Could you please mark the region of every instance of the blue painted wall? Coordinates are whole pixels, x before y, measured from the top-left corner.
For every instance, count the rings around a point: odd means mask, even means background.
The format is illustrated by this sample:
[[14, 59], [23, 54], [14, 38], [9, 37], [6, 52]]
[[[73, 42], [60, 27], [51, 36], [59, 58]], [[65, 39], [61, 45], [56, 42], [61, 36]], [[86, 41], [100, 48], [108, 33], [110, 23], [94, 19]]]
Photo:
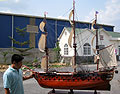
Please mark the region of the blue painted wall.
[[[48, 38], [47, 42], [48, 48], [52, 48], [55, 47], [55, 42], [56, 44], [57, 39], [61, 33], [64, 27], [71, 27], [70, 23], [68, 23], [70, 22], [65, 20], [51, 19], [47, 19], [47, 23], [46, 26], [48, 34], [47, 38]], [[12, 45], [11, 41], [8, 37], [8, 36], [12, 36], [12, 15], [10, 15], [0, 14], [0, 48], [10, 48]], [[14, 15], [14, 39], [21, 42], [28, 40], [29, 40], [29, 33], [27, 32], [24, 37], [22, 37], [16, 33], [16, 27], [19, 27], [21, 29], [25, 28], [29, 23], [30, 17], [24, 16], [20, 16]], [[76, 28], [87, 28], [91, 27], [91, 24], [87, 23], [79, 22], [76, 23]], [[35, 47], [38, 48], [38, 42], [42, 32], [39, 29], [39, 33], [36, 34], [35, 37], [36, 38], [35, 43], [36, 43]], [[113, 26], [104, 26], [100, 25], [106, 30], [109, 31], [113, 31]], [[35, 26], [39, 26], [40, 22], [44, 19], [42, 18], [36, 18]], [[16, 47], [20, 48], [20, 46], [15, 44], [14, 43], [14, 47]], [[28, 48], [29, 46], [30, 45], [27, 45], [23, 46], [23, 48]], [[57, 28], [57, 35], [55, 29]]]
[[[13, 38], [18, 41], [21, 42], [23, 42], [29, 40], [29, 34], [30, 33], [26, 32], [24, 37], [19, 35], [16, 31], [16, 28], [18, 28], [22, 29], [27, 27], [27, 24], [29, 24], [29, 18], [27, 17], [14, 16], [14, 36], [13, 34], [14, 37]], [[15, 45], [14, 43], [14, 47], [16, 47], [20, 48], [22, 47], [18, 45], [16, 43]], [[26, 45], [22, 46], [23, 47], [22, 48], [28, 48], [29, 46], [30, 45]], [[25, 28], [25, 30], [26, 30], [26, 29]]]
[[0, 15], [0, 48], [7, 48], [11, 47], [12, 44], [10, 39], [7, 37], [10, 36], [12, 35], [12, 17], [7, 15]]

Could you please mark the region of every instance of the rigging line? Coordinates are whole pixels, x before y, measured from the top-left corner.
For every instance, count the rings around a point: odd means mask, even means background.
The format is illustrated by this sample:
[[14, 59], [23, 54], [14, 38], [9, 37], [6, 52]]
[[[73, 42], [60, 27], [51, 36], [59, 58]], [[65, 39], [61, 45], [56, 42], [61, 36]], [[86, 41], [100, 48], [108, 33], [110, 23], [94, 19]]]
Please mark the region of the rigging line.
[[[83, 46], [82, 44], [78, 49], [77, 47], [77, 51]], [[72, 49], [68, 52], [70, 52], [74, 49]], [[92, 35], [88, 36], [90, 37]], [[85, 40], [86, 42], [89, 38], [87, 40]], [[79, 42], [81, 43], [80, 40]], [[82, 40], [84, 40], [83, 38]], [[79, 40], [79, 39], [78, 38], [78, 40]], [[82, 50], [82, 52], [83, 52], [83, 51]]]
[[[101, 55], [100, 54], [101, 60], [100, 58], [101, 63], [103, 66], [107, 66], [108, 67], [107, 63], [105, 61]], [[102, 61], [103, 61], [103, 62], [102, 63]]]
[[100, 45], [102, 45], [107, 44], [105, 42], [100, 39], [100, 33], [101, 35], [100, 31], [101, 32], [99, 29], [99, 37]]
[[99, 41], [100, 45], [104, 45], [105, 46], [104, 44], [106, 44], [105, 41], [100, 40], [100, 37], [99, 39], [100, 43]]
[[[82, 45], [78, 48], [76, 49], [78, 50], [82, 47], [84, 46]], [[88, 39], [90, 38], [86, 39], [87, 42]], [[91, 49], [91, 46], [90, 47]], [[82, 52], [83, 54], [83, 51]]]
[[[66, 21], [65, 25], [62, 25], [57, 23], [57, 26], [66, 26], [66, 22], [67, 23], [69, 26], [69, 22], [67, 22]], [[50, 24], [55, 25], [55, 23], [53, 23], [47, 22]]]
[[[79, 28], [85, 27], [84, 26], [87, 28], [89, 28], [89, 26], [87, 26], [84, 22], [82, 26], [83, 27], [80, 27], [79, 22], [78, 24]], [[58, 24], [57, 22], [57, 26], [65, 26], [67, 25]], [[50, 24], [55, 25], [55, 23], [46, 22]], [[66, 22], [68, 25], [69, 27], [69, 22]], [[78, 20], [77, 19], [77, 21], [78, 21]]]
[[39, 38], [40, 37], [38, 37], [40, 32], [39, 31], [36, 35], [35, 33], [35, 37], [37, 37], [37, 45], [38, 47]]
[[91, 22], [96, 19], [94, 17], [92, 20], [91, 18], [88, 28], [91, 29], [90, 26], [91, 25], [92, 27], [92, 23]]
[[90, 28], [89, 24], [92, 24], [90, 23], [89, 22], [87, 27], [87, 24], [83, 23], [81, 24], [83, 25], [79, 25], [82, 23], [78, 23], [78, 27], [81, 28], [89, 28], [90, 30]]
[[[87, 37], [89, 38], [84, 37], [86, 38], [84, 38], [80, 41], [78, 42], [82, 42], [85, 43], [92, 35], [92, 34]], [[79, 50], [83, 45], [82, 45], [77, 49]], [[86, 41], [83, 41], [84, 40]]]
[[[87, 39], [83, 42], [85, 43], [89, 38], [90, 37], [86, 38]], [[84, 45], [82, 45], [78, 48], [76, 49], [78, 50]]]
[[77, 21], [80, 21], [78, 20], [78, 16], [75, 8], [75, 12]]
[[[69, 27], [69, 22], [66, 22], [65, 25], [59, 24], [57, 23], [57, 26], [64, 26], [64, 27], [67, 27], [68, 26]], [[82, 27], [80, 27], [79, 23], [78, 23], [78, 26], [80, 28], [84, 27], [85, 28], [86, 27], [86, 28], [89, 28], [89, 26], [88, 26], [85, 23], [83, 23]], [[55, 23], [46, 22], [52, 25], [55, 25]], [[66, 23], [67, 23], [67, 26], [66, 26]], [[85, 26], [85, 27], [84, 26]]]
[[[56, 31], [52, 28], [52, 26], [49, 26], [49, 23], [45, 25], [52, 30], [52, 32]], [[55, 24], [54, 25], [55, 25]], [[55, 27], [55, 26], [54, 26]]]
[[105, 41], [100, 40], [100, 35], [102, 31], [103, 30], [98, 29], [99, 33], [99, 41], [101, 42], [98, 42], [102, 45], [106, 44]]
[[68, 12], [72, 10], [72, 8], [71, 8], [61, 16], [65, 16]]
[[[89, 26], [87, 26], [84, 22], [81, 28], [85, 26], [85, 27], [90, 29]], [[76, 10], [75, 11], [77, 21], [79, 21], [78, 16]], [[78, 26], [80, 27], [79, 23]], [[89, 22], [89, 24], [90, 24], [90, 23]]]
[[[78, 43], [82, 45], [83, 44], [82, 41], [80, 43], [80, 39], [78, 34]], [[83, 32], [78, 33], [80, 34], [82, 40], [82, 34], [81, 33]], [[83, 52], [83, 50], [81, 49], [82, 54]]]
[[101, 33], [99, 29], [98, 32], [99, 34], [97, 35], [99, 36], [98, 39], [99, 37], [98, 41], [99, 39], [102, 46], [102, 41], [100, 39], [100, 35]]
[[[103, 64], [101, 65], [106, 65], [108, 68], [107, 61], [106, 63], [102, 56], [101, 55], [101, 57], [104, 63], [100, 62]], [[113, 52], [114, 54], [114, 50], [112, 48], [110, 52]], [[109, 55], [111, 56], [110, 53]]]
[[[55, 43], [54, 42], [52, 39], [54, 39], [50, 37], [52, 36], [49, 36], [49, 40], [47, 40], [51, 42], [51, 45]], [[53, 31], [49, 25], [47, 24], [46, 23], [46, 27], [50, 28], [52, 32], [53, 32]], [[48, 31], [47, 33], [49, 33]], [[47, 36], [47, 38], [48, 38], [48, 37]]]
[[[104, 59], [100, 54], [100, 56], [102, 60], [100, 60], [102, 65], [104, 66], [104, 65], [108, 67], [109, 67], [107, 61], [106, 63]], [[112, 57], [111, 53], [110, 55], [111, 52], [114, 53], [114, 50], [112, 48], [109, 54], [110, 57]], [[102, 61], [103, 59], [103, 63]], [[106, 48], [105, 47], [105, 49], [106, 49]], [[104, 52], [103, 51], [103, 53], [104, 53]], [[112, 61], [113, 61], [113, 60], [112, 59]]]

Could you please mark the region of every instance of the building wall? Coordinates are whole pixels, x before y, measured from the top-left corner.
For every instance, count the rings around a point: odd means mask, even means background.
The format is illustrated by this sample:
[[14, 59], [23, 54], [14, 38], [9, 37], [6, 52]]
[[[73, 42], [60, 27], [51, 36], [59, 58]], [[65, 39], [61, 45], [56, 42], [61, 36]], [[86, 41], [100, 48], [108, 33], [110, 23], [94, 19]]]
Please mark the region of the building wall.
[[8, 37], [8, 36], [12, 36], [12, 16], [6, 15], [0, 15], [0, 48], [7, 48], [11, 47], [11, 41]]
[[[0, 41], [0, 48], [10, 48], [12, 45], [12, 43], [10, 39], [9, 40], [8, 36], [12, 36], [12, 32], [13, 34], [13, 38], [19, 41], [24, 41], [29, 40], [29, 33], [27, 32], [25, 37], [23, 38], [22, 38], [18, 35], [17, 35], [16, 31], [16, 27], [18, 27], [22, 29], [26, 27], [29, 23], [31, 17], [35, 18], [36, 22], [35, 20], [35, 25], [39, 27], [40, 22], [43, 20], [43, 17], [30, 16], [26, 15], [22, 15], [10, 14], [0, 13], [0, 29], [1, 33], [0, 36], [0, 40], [4, 40], [5, 41]], [[68, 20], [63, 20], [51, 18], [47, 18], [47, 25], [46, 25], [48, 33], [48, 40], [47, 42], [48, 48], [54, 48], [55, 46], [55, 42], [56, 44], [57, 39], [61, 33], [64, 27], [69, 27], [71, 26]], [[90, 23], [80, 22], [76, 22], [76, 27], [79, 28], [87, 28], [91, 27], [91, 24]], [[40, 29], [39, 32], [40, 33], [36, 33], [35, 38], [36, 38], [35, 41], [35, 47], [38, 48], [38, 43], [41, 33]], [[106, 30], [109, 31], [113, 31], [113, 26], [103, 25], [98, 25], [101, 26]], [[21, 47], [15, 44], [12, 46], [16, 47], [20, 48]], [[28, 48], [29, 46], [30, 45], [27, 45], [23, 46], [23, 48]]]
[[[74, 53], [73, 48], [74, 47], [71, 48], [68, 44], [68, 39], [70, 35], [69, 31], [66, 30], [68, 29], [64, 29], [63, 32], [62, 36], [59, 42], [59, 44], [61, 51], [60, 52], [61, 56], [65, 56], [68, 57], [69, 55], [69, 57], [73, 56]], [[68, 55], [64, 55], [64, 47], [66, 43], [68, 46]], [[72, 44], [73, 44], [73, 43], [72, 42]]]
[[[96, 34], [86, 29], [83, 29], [85, 30], [81, 30], [84, 32], [79, 32], [76, 36], [77, 51], [77, 55], [80, 56], [91, 56], [95, 55], [95, 54], [92, 48], [94, 48], [95, 50], [96, 46], [96, 38], [94, 38], [93, 43], [93, 45], [91, 44], [92, 40], [95, 35]], [[69, 45], [68, 48], [68, 55], [64, 55], [64, 45], [67, 44], [68, 46], [68, 40], [70, 33], [71, 32], [66, 30], [68, 29], [64, 29], [63, 31], [64, 33], [63, 33], [61, 38], [60, 39], [60, 45], [59, 43], [61, 50], [60, 52], [61, 56], [68, 57], [74, 56], [74, 51], [73, 44], [72, 42], [72, 47], [71, 49]], [[97, 45], [104, 45], [104, 47], [106, 47], [112, 44], [115, 44], [116, 45], [120, 43], [119, 41], [110, 41], [110, 36], [107, 32], [102, 29], [100, 29], [98, 33], [98, 36], [102, 35], [103, 37], [102, 41], [99, 36], [98, 38], [98, 42], [99, 44]], [[91, 49], [91, 54], [89, 55], [84, 55], [84, 50], [83, 48], [85, 43], [88, 43], [90, 45]], [[115, 46], [116, 49], [118, 49], [118, 46]], [[65, 33], [66, 31], [67, 33], [66, 35]]]

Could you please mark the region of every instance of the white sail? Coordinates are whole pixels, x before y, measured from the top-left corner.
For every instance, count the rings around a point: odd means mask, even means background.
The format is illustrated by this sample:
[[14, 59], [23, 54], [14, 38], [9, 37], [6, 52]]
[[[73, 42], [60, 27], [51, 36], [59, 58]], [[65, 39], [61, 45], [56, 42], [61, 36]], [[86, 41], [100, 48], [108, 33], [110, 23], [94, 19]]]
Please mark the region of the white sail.
[[42, 21], [39, 26], [40, 30], [43, 32], [44, 32], [44, 28], [46, 23], [43, 21]]
[[45, 48], [46, 40], [46, 35], [44, 34], [42, 34], [39, 40], [38, 47], [41, 52], [44, 52]]
[[72, 30], [68, 39], [68, 44], [72, 49], [72, 40], [74, 32], [73, 29]]
[[72, 23], [71, 18], [73, 14], [73, 10], [72, 10], [69, 15], [69, 20], [71, 25], [73, 26], [73, 21]]
[[99, 68], [104, 68], [117, 66], [117, 62], [116, 58], [114, 45], [111, 45], [99, 51], [100, 60], [99, 61]]

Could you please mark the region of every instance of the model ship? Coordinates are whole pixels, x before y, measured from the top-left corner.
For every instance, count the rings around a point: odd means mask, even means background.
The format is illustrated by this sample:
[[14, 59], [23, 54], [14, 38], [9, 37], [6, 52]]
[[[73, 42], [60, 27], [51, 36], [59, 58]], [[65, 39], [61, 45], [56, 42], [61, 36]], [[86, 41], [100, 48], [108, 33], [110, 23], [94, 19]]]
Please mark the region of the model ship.
[[[47, 40], [47, 31], [45, 27], [46, 23], [46, 14], [44, 18], [44, 19], [40, 24], [40, 30], [43, 32], [40, 37], [38, 47], [39, 45], [39, 49], [41, 52], [45, 52], [46, 54], [42, 59], [41, 63], [45, 70], [44, 72], [35, 72], [35, 76], [34, 77], [37, 81], [41, 87], [46, 88], [51, 88], [53, 93], [55, 92], [55, 89], [69, 89], [71, 94], [73, 94], [73, 90], [95, 90], [95, 93], [93, 94], [97, 94], [96, 90], [110, 90], [110, 81], [113, 79], [115, 68], [117, 65], [116, 57], [114, 51], [115, 51], [114, 46], [115, 45], [110, 45], [106, 47], [103, 49], [99, 50], [98, 43], [98, 32], [96, 23], [97, 19], [97, 15], [95, 15], [95, 21], [94, 19], [95, 24], [96, 38], [96, 49], [94, 49], [94, 50], [96, 54], [95, 58], [96, 57], [95, 61], [97, 62], [97, 70], [95, 71], [76, 71], [76, 49], [77, 45], [75, 39], [75, 24], [74, 15], [75, 3], [73, 3], [73, 9], [70, 13], [69, 17], [71, 26], [72, 26], [72, 30], [69, 37], [68, 42], [68, 43], [71, 48], [71, 44], [72, 38], [74, 38], [73, 41], [74, 54], [73, 59], [74, 72], [57, 72], [52, 71], [52, 72], [48, 70], [49, 54], [48, 55]], [[73, 19], [71, 22], [71, 18], [73, 15]]]

